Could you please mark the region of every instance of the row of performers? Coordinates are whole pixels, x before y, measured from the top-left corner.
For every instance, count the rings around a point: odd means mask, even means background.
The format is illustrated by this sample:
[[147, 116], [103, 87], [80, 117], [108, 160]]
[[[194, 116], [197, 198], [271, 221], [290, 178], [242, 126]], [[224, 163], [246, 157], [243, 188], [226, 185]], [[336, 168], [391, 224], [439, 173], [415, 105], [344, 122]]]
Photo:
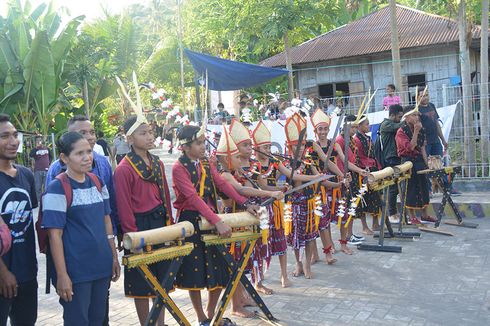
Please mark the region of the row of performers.
[[[285, 124], [288, 152], [297, 155], [296, 160], [271, 154], [271, 133], [261, 121], [252, 132], [235, 119], [228, 128], [224, 128], [218, 145], [211, 157], [207, 157], [205, 127], [184, 126], [177, 135], [183, 153], [171, 170], [176, 199], [173, 204], [177, 211], [176, 221], [189, 221], [195, 226], [195, 234], [189, 239], [196, 247], [185, 259], [175, 281], [176, 287], [188, 290], [199, 322], [205, 326], [212, 317], [222, 288], [226, 286], [229, 275], [217, 256], [221, 254], [211, 246], [206, 247], [202, 241], [198, 221], [203, 217], [216, 226], [217, 232], [223, 237], [230, 237], [232, 230], [216, 215], [220, 211], [225, 213], [245, 211], [256, 213], [262, 200], [269, 198], [276, 199], [267, 208], [269, 212], [269, 230], [267, 242], [258, 241], [250, 260], [249, 270], [257, 290], [264, 294], [272, 294], [272, 290], [262, 285], [263, 271], [273, 256], [278, 256], [281, 269], [281, 282], [283, 287], [289, 286], [286, 257], [287, 246], [293, 248], [297, 265], [292, 275], [312, 278], [311, 263], [319, 259], [315, 240], [320, 236], [327, 264], [336, 263], [330, 229], [331, 219], [338, 216], [341, 237], [340, 250], [349, 255], [353, 251], [346, 245], [352, 234], [352, 216], [360, 217], [366, 232], [371, 231], [366, 224], [365, 214], [372, 214], [374, 228], [378, 227], [377, 219], [380, 212], [380, 193], [368, 191], [363, 195], [363, 204], [358, 205], [355, 214], [337, 214], [335, 206], [336, 202], [347, 202], [358, 193], [368, 172], [378, 168], [373, 152], [372, 142], [369, 136], [369, 122], [366, 117], [347, 116], [346, 121], [350, 124], [349, 135], [340, 134], [335, 140], [330, 157], [325, 156], [332, 141], [327, 138], [331, 119], [320, 109], [310, 117], [317, 137], [316, 141], [302, 141], [301, 131], [306, 128], [306, 120], [298, 114], [291, 116]], [[118, 204], [123, 232], [140, 231], [163, 226], [161, 216], [168, 224], [173, 221], [168, 187], [162, 162], [147, 151], [150, 141], [137, 140], [137, 136], [147, 125], [133, 118], [125, 126], [126, 130], [133, 130], [133, 135], [128, 137], [133, 149], [115, 171]], [[138, 299], [154, 296], [136, 270], [125, 270], [125, 294]], [[245, 308], [252, 301], [240, 286], [232, 299], [232, 314], [250, 318], [254, 314]], [[417, 160], [421, 152], [420, 141], [412, 147], [413, 124], [404, 128], [407, 159]], [[336, 180], [324, 180], [284, 197], [286, 190], [317, 179], [325, 172], [338, 176]], [[229, 249], [238, 260], [241, 254], [241, 243], [230, 245]], [[209, 297], [206, 309], [202, 306], [200, 289], [208, 289]], [[163, 263], [152, 264], [152, 271], [158, 277], [163, 276]], [[154, 189], [145, 189], [146, 181], [153, 181], [158, 186], [158, 197]], [[281, 174], [288, 177], [286, 184], [277, 184]], [[413, 196], [412, 207], [425, 205]], [[136, 206], [144, 206], [147, 213], [135, 212]], [[344, 171], [344, 156], [351, 174]], [[347, 138], [351, 141], [346, 152], [344, 146]]]

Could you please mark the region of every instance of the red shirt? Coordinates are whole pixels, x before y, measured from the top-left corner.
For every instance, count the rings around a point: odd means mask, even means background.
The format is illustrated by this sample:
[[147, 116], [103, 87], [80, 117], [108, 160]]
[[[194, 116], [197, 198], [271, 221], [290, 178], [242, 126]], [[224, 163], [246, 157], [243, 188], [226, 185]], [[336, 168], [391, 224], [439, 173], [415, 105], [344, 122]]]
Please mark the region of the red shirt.
[[399, 128], [395, 136], [395, 138], [397, 149], [397, 153], [399, 157], [404, 157], [415, 158], [420, 155], [421, 155], [421, 153], [417, 148], [413, 149], [411, 147], [411, 140], [408, 135], [404, 132], [402, 128]]
[[[173, 186], [176, 195], [176, 199], [174, 202], [174, 207], [178, 210], [178, 214], [184, 210], [197, 211], [213, 225], [220, 221], [220, 219], [214, 210], [214, 203], [208, 202], [206, 203], [198, 194], [194, 185], [191, 181], [191, 177], [189, 171], [178, 161], [173, 164], [172, 174]], [[218, 172], [216, 168], [213, 164], [209, 163], [211, 175], [216, 188], [227, 196], [232, 199], [240, 205], [246, 202], [247, 198], [240, 195]], [[201, 177], [201, 169], [197, 168], [198, 178], [199, 180]]]
[[[377, 161], [375, 159], [368, 156], [368, 151], [369, 153], [370, 148], [364, 148], [361, 141], [358, 136], [357, 133], [353, 138], [354, 143], [358, 151], [359, 161], [359, 167], [363, 169], [366, 168], [378, 167]], [[372, 140], [370, 138], [367, 143], [372, 145], [370, 146], [373, 146]]]
[[[144, 213], [152, 210], [159, 205], [162, 205], [159, 188], [157, 184], [152, 182], [146, 181], [141, 178], [127, 160], [123, 159], [115, 170], [114, 177], [116, 200], [121, 228], [124, 233], [138, 231], [134, 214], [137, 213]], [[167, 215], [171, 217], [172, 215], [170, 203], [170, 195], [164, 171], [163, 172], [166, 193], [165, 194], [167, 202], [166, 207], [168, 210]]]
[[[339, 144], [339, 145], [344, 153], [344, 155], [347, 155], [348, 159], [349, 163], [356, 164], [356, 157], [349, 145], [347, 154], [345, 152], [345, 145], [344, 136], [342, 135], [338, 135], [336, 139], [336, 143]], [[342, 172], [344, 172], [344, 162], [343, 160], [337, 159], [337, 165]]]

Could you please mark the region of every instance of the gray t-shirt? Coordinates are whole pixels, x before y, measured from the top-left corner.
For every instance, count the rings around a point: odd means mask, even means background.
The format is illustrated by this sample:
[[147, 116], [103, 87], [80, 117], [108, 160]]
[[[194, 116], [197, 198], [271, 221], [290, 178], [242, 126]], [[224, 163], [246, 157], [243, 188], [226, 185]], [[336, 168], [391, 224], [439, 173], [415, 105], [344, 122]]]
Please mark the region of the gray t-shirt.
[[130, 148], [125, 139], [123, 136], [116, 136], [116, 138], [114, 140], [114, 146], [116, 150], [116, 155], [124, 155], [130, 152]]

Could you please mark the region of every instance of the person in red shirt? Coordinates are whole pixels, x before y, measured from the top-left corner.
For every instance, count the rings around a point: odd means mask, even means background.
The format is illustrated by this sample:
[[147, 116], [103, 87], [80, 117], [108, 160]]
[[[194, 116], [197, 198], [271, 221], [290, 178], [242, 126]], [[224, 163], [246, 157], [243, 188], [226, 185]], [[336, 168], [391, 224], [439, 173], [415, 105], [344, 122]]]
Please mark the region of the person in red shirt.
[[[368, 170], [372, 172], [379, 170], [379, 165], [375, 158], [374, 151], [374, 145], [371, 137], [366, 134], [370, 132], [369, 119], [363, 114], [358, 121], [358, 126], [356, 134], [353, 138], [353, 141], [357, 149], [358, 157], [358, 161], [357, 163], [360, 168]], [[379, 230], [378, 218], [380, 214], [381, 206], [381, 198], [379, 192], [368, 190], [368, 192], [363, 195], [363, 202], [364, 204], [361, 209], [362, 214], [366, 215], [369, 212], [372, 216], [372, 226], [373, 230]], [[364, 219], [363, 226], [363, 233], [370, 235], [375, 233], [369, 228]]]
[[[188, 290], [199, 324], [205, 326], [209, 325], [214, 313], [221, 291], [226, 285], [229, 279], [227, 268], [219, 259], [216, 246], [206, 247], [202, 240], [198, 222], [201, 216], [208, 220], [211, 224], [215, 225], [218, 233], [221, 237], [231, 237], [231, 228], [221, 220], [217, 214], [218, 209], [216, 193], [219, 191], [247, 209], [250, 213], [257, 214], [258, 206], [249, 204], [246, 198], [238, 194], [236, 190], [220, 175], [213, 163], [207, 160], [206, 156], [205, 135], [205, 124], [203, 128], [187, 125], [180, 130], [177, 136], [181, 145], [183, 153], [173, 167], [172, 172], [173, 187], [176, 195], [174, 206], [177, 210], [178, 221], [189, 221], [194, 225], [195, 234], [186, 240], [194, 243], [194, 249], [188, 256], [184, 257], [181, 268], [176, 277], [176, 287]], [[201, 291], [204, 287], [209, 291], [206, 313], [202, 306]], [[224, 319], [224, 325], [233, 325], [229, 319]]]
[[421, 209], [422, 216], [422, 220], [432, 222], [436, 222], [435, 218], [428, 215], [427, 211], [427, 207], [429, 203], [429, 191], [427, 187], [427, 178], [425, 174], [418, 174], [416, 172], [427, 168], [427, 156], [425, 148], [426, 142], [426, 138], [425, 131], [420, 120], [420, 113], [412, 106], [404, 109], [404, 123], [398, 130], [395, 137], [398, 155], [401, 159], [401, 163], [409, 161], [413, 163], [412, 173], [407, 185], [406, 204], [405, 204], [409, 211], [410, 219], [410, 224], [423, 224], [416, 216], [415, 211]]
[[[351, 174], [351, 180], [348, 187], [342, 195], [342, 197], [345, 201], [344, 205], [347, 209], [351, 198], [357, 194], [361, 177], [365, 177], [369, 174], [366, 170], [359, 168], [356, 164], [358, 160], [357, 157], [357, 150], [353, 138], [359, 127], [355, 124], [356, 116], [352, 115], [346, 115], [345, 120], [349, 125], [349, 138], [350, 136], [349, 148], [345, 152], [345, 146], [344, 129], [336, 139], [335, 150], [337, 154], [337, 158], [336, 162], [340, 170], [344, 173], [344, 167], [345, 155], [348, 155], [348, 169]], [[346, 244], [356, 245], [361, 243], [364, 239], [364, 237], [353, 234], [353, 223], [350, 223], [345, 226], [348, 220], [346, 212], [342, 219], [340, 231], [341, 237], [339, 241], [341, 244], [341, 251], [347, 254], [352, 254], [352, 250]], [[365, 217], [361, 217], [363, 228], [367, 228], [366, 220]], [[335, 215], [336, 210], [333, 210]]]
[[[138, 123], [136, 115], [125, 120], [124, 127], [131, 150], [121, 161], [115, 170], [114, 177], [117, 205], [121, 228], [124, 233], [153, 229], [169, 225], [172, 221], [172, 213], [170, 201], [170, 195], [163, 164], [157, 156], [151, 154], [148, 150], [153, 148], [154, 136], [151, 126], [146, 123]], [[144, 324], [149, 312], [149, 298], [155, 298], [155, 293], [136, 269], [124, 268], [124, 285], [125, 295], [134, 299], [136, 309], [140, 323]], [[150, 265], [150, 270], [161, 283], [168, 267], [168, 262], [162, 261]], [[164, 321], [163, 309], [159, 321], [161, 326]], [[139, 124], [136, 128], [132, 127]]]

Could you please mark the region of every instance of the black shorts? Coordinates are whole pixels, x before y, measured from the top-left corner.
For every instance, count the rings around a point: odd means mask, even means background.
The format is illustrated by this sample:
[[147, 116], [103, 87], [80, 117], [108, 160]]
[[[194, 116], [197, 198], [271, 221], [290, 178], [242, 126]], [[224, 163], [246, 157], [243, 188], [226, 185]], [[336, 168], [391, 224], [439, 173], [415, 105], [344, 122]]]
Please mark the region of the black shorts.
[[[126, 297], [139, 298], [154, 298], [156, 295], [153, 289], [141, 275], [137, 268], [132, 268], [130, 269], [125, 266], [124, 271], [124, 289]], [[166, 226], [166, 216], [164, 206], [159, 206], [149, 212], [141, 214], [135, 214], [137, 229], [140, 231], [148, 230]], [[164, 276], [170, 265], [170, 261], [161, 261], [156, 263], [155, 263], [148, 266], [150, 270], [160, 283], [164, 280]], [[163, 247], [163, 245], [153, 246], [154, 250]], [[131, 253], [125, 250], [125, 256]]]

